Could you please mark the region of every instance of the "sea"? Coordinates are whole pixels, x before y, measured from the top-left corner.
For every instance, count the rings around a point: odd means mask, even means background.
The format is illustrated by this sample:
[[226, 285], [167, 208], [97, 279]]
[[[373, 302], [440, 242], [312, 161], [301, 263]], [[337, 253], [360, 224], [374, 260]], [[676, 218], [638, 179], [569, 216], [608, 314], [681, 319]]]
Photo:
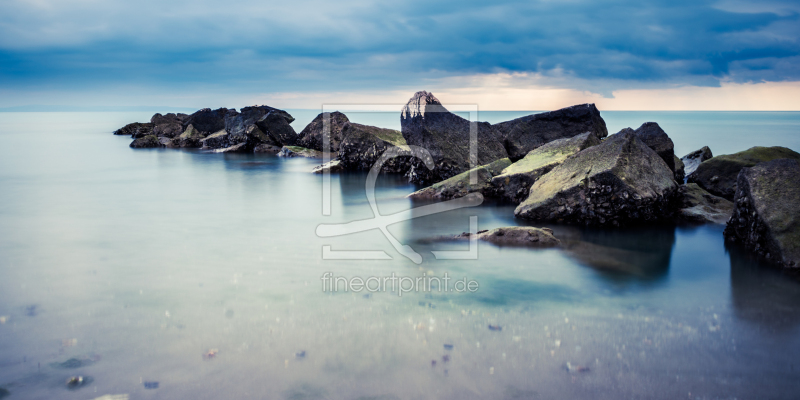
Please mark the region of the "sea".
[[[620, 230], [537, 224], [514, 218], [513, 205], [490, 202], [461, 208], [411, 202], [405, 196], [419, 188], [401, 176], [381, 175], [371, 192], [367, 173], [311, 174], [319, 159], [277, 157], [270, 154], [218, 154], [197, 150], [129, 149], [130, 138], [111, 135], [128, 122], [148, 122], [152, 112], [2, 112], [0, 121], [0, 398], [19, 399], [795, 399], [800, 391], [800, 280], [761, 263], [746, 251], [725, 244], [722, 225], [659, 224]], [[784, 146], [800, 152], [800, 112], [627, 112], [601, 112], [610, 133], [654, 120], [672, 137], [678, 157], [708, 145], [716, 156], [758, 146]], [[518, 225], [549, 226], [566, 245], [548, 249], [513, 248], [443, 239], [466, 231]], [[347, 112], [351, 121], [399, 130], [399, 112]], [[478, 120], [497, 123], [533, 112], [479, 112]], [[290, 110], [298, 133], [319, 110]], [[330, 236], [328, 226], [344, 234]]]

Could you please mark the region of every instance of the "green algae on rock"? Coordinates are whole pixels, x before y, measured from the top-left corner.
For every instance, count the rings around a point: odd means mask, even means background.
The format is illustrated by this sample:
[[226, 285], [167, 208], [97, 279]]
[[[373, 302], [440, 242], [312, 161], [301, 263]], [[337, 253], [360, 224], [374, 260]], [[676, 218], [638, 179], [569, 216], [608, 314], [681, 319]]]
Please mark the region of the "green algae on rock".
[[[499, 174], [512, 164], [508, 158], [504, 158], [459, 174], [446, 180], [439, 182], [410, 194], [406, 197], [414, 199], [446, 199], [459, 198], [471, 193], [477, 192], [487, 196], [493, 191], [492, 186], [492, 178]], [[477, 174], [477, 182], [474, 184], [470, 184], [470, 176], [473, 172]]]

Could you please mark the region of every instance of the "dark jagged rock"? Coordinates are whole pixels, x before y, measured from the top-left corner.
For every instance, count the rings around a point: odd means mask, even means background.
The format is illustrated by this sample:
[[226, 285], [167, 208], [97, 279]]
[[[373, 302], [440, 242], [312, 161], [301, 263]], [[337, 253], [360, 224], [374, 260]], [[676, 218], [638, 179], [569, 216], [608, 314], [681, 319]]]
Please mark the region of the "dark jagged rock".
[[223, 129], [207, 136], [200, 141], [202, 149], [214, 149], [225, 148], [237, 143], [232, 143], [229, 139], [229, 133]]
[[683, 162], [685, 175], [687, 176], [694, 172], [702, 162], [712, 158], [713, 154], [708, 146], [704, 146], [704, 147], [700, 149], [690, 153], [682, 157], [681, 160]]
[[253, 149], [254, 153], [271, 153], [276, 154], [280, 152], [283, 146], [279, 146], [271, 144], [259, 144]]
[[712, 195], [694, 183], [690, 183], [685, 185], [681, 185], [679, 189], [682, 199], [681, 208], [676, 215], [681, 219], [690, 222], [724, 224], [729, 220], [733, 210], [733, 202], [720, 197]]
[[675, 174], [675, 180], [680, 184], [684, 182], [685, 180], [685, 166], [681, 159], [676, 156], [674, 156], [675, 170], [674, 168]]
[[318, 151], [297, 146], [283, 146], [277, 156], [284, 157], [297, 157], [318, 158], [322, 158], [322, 153]]
[[800, 267], [800, 206], [800, 162], [795, 159], [778, 159], [742, 169], [737, 180], [737, 186], [734, 202], [734, 212], [725, 230], [726, 239], [734, 243], [739, 243], [773, 263], [786, 267], [795, 268]]
[[150, 134], [154, 126], [152, 123], [140, 123], [136, 122], [127, 125], [113, 132], [114, 135], [128, 135], [132, 137], [142, 137]]
[[163, 124], [174, 123], [182, 124], [189, 119], [189, 115], [181, 113], [176, 114], [174, 113], [170, 113], [163, 115], [159, 113], [155, 113], [151, 118], [150, 122], [155, 125], [159, 125]]
[[220, 108], [216, 110], [212, 110], [208, 108], [204, 108], [190, 115], [183, 123], [184, 126], [193, 125], [195, 129], [206, 135], [225, 129], [225, 119], [228, 114], [237, 114], [235, 109]]
[[190, 124], [183, 133], [181, 133], [178, 137], [173, 139], [168, 146], [178, 148], [196, 148], [202, 146], [202, 140], [205, 136], [201, 132], [197, 130]]
[[[417, 191], [407, 196], [408, 198], [417, 199], [446, 199], [459, 198], [465, 196], [470, 193], [478, 192], [488, 196], [492, 194], [492, 178], [511, 165], [509, 158], [504, 158], [483, 166], [478, 167], [460, 174]], [[470, 174], [474, 171], [477, 175], [477, 180], [475, 184], [470, 184]]]
[[672, 216], [676, 204], [677, 188], [673, 173], [662, 160], [631, 131], [625, 131], [611, 136], [600, 144], [581, 151], [537, 180], [531, 188], [529, 197], [516, 208], [515, 216], [534, 220], [580, 223], [590, 225], [621, 225], [663, 219]]
[[738, 153], [727, 155], [717, 156], [701, 163], [695, 171], [689, 175], [687, 181], [691, 183], [696, 183], [701, 187], [712, 194], [731, 200], [735, 197], [738, 174], [743, 168], [752, 167], [760, 163], [783, 158], [800, 159], [800, 154], [784, 147], [754, 147]]
[[599, 138], [605, 138], [608, 134], [606, 124], [594, 104], [581, 104], [554, 111], [527, 116], [495, 125], [498, 132], [504, 140], [504, 144], [509, 157], [513, 161], [519, 160], [532, 150], [544, 144], [557, 139], [572, 137], [587, 132], [592, 132]]
[[[498, 138], [498, 133], [490, 124], [483, 122], [471, 122], [450, 112], [430, 93], [422, 91], [415, 93], [402, 110], [401, 117], [402, 134], [408, 145], [421, 147], [429, 151], [434, 165], [432, 171], [427, 168], [424, 160], [414, 159], [408, 174], [411, 181], [419, 184], [428, 185], [444, 180], [467, 170], [473, 165], [484, 165], [507, 156], [505, 148]], [[477, 143], [475, 143], [478, 158], [470, 165], [470, 130], [472, 123], [476, 130]]]
[[180, 135], [184, 130], [181, 124], [177, 122], [173, 122], [169, 123], [165, 123], [156, 125], [151, 133], [159, 137], [174, 138]]
[[[258, 126], [261, 132], [270, 136], [273, 142], [283, 145], [293, 145], [296, 141], [296, 134], [289, 124], [293, 119], [289, 114], [281, 110], [266, 106], [243, 107], [240, 113], [228, 113], [225, 118], [225, 129], [230, 135], [230, 140], [235, 143], [250, 142], [263, 139], [248, 134], [252, 131], [252, 126]], [[272, 129], [276, 132], [274, 136], [269, 133]], [[254, 147], [257, 143], [250, 143]]]
[[323, 147], [324, 139], [323, 132], [325, 115], [329, 115], [329, 144], [331, 153], [338, 153], [340, 144], [343, 138], [342, 129], [349, 120], [345, 114], [336, 111], [332, 113], [321, 113], [316, 117], [300, 132], [297, 144], [304, 147], [320, 151], [324, 151]]
[[261, 139], [261, 143], [272, 143], [279, 144], [283, 146], [294, 146], [297, 142], [298, 136], [294, 129], [291, 127], [290, 122], [294, 119], [285, 112], [279, 110], [269, 112], [260, 118], [256, 123], [259, 129], [264, 133], [269, 136], [269, 140]]
[[[498, 246], [521, 247], [554, 247], [560, 245], [560, 240], [555, 237], [552, 230], [548, 228], [527, 227], [523, 226], [521, 227], [502, 227], [489, 230], [479, 231], [476, 234], [478, 240], [486, 241]], [[456, 236], [456, 239], [470, 239], [473, 234], [466, 232]]]
[[656, 152], [673, 172], [676, 172], [674, 149], [674, 143], [658, 124], [654, 122], [646, 122], [634, 131], [641, 141]]
[[411, 156], [403, 136], [399, 131], [347, 122], [342, 129], [343, 140], [340, 145], [337, 158], [345, 170], [370, 170], [387, 149], [397, 147], [402, 155], [387, 160], [383, 165], [381, 172], [386, 173], [406, 173], [410, 167]]
[[150, 148], [163, 147], [158, 137], [154, 135], [147, 135], [140, 138], [135, 139], [130, 145], [131, 148]]
[[529, 152], [525, 157], [512, 164], [492, 179], [491, 183], [493, 190], [491, 195], [518, 204], [528, 197], [531, 185], [540, 177], [562, 163], [570, 156], [589, 147], [600, 144], [600, 140], [593, 132], [588, 132], [569, 138], [554, 140]]

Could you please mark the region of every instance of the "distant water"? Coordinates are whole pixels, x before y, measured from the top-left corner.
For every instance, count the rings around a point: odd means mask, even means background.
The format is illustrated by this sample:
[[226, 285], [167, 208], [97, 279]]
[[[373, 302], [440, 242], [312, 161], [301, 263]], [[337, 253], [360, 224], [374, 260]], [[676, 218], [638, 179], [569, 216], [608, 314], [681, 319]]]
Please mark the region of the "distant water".
[[[332, 176], [331, 216], [322, 216], [322, 177], [308, 173], [318, 161], [249, 154], [211, 154], [193, 150], [129, 149], [130, 139], [109, 134], [127, 122], [148, 120], [152, 112], [109, 113], [0, 113], [0, 318], [0, 385], [15, 399], [92, 399], [108, 394], [127, 394], [132, 398], [196, 399], [249, 398], [310, 399], [444, 399], [797, 398], [800, 345], [800, 283], [753, 261], [746, 253], [725, 247], [721, 226], [657, 226], [633, 229], [591, 229], [552, 225], [567, 249], [531, 250], [478, 245], [478, 260], [436, 260], [430, 251], [469, 249], [467, 243], [443, 243], [429, 239], [469, 230], [469, 216], [477, 216], [480, 229], [519, 224], [510, 206], [488, 204], [409, 220], [388, 227], [392, 235], [424, 256], [420, 266], [399, 255], [379, 230], [321, 239], [315, 235], [316, 226], [373, 217], [364, 191], [365, 173], [352, 173]], [[708, 144], [715, 154], [731, 153], [757, 145], [782, 145], [800, 151], [800, 113], [603, 112], [610, 132], [656, 120], [670, 135], [680, 156]], [[341, 277], [444, 276], [474, 280], [481, 286], [475, 293], [323, 293], [320, 277], [327, 271]], [[401, 177], [385, 176], [378, 181], [377, 202], [384, 215], [414, 207], [404, 196], [416, 189]], [[325, 245], [334, 250], [383, 250], [394, 259], [373, 261], [322, 260]], [[348, 113], [352, 121], [399, 129], [399, 115]], [[527, 114], [515, 112], [482, 112], [479, 119], [498, 122]], [[298, 132], [318, 112], [291, 110]], [[66, 389], [67, 377], [86, 376], [84, 387]], [[157, 389], [146, 389], [143, 382], [160, 382]]]

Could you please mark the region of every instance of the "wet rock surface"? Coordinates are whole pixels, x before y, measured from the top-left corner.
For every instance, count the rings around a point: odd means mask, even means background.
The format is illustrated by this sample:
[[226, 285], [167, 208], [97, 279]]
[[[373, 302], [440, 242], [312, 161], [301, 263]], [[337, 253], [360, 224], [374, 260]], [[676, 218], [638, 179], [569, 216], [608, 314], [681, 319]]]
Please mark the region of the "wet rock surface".
[[587, 132], [570, 138], [554, 140], [530, 152], [523, 158], [515, 162], [506, 168], [498, 175], [492, 178], [491, 183], [492, 189], [490, 195], [501, 198], [515, 204], [521, 203], [529, 194], [530, 188], [537, 179], [565, 161], [570, 156], [589, 147], [600, 144], [600, 140], [593, 132]]
[[713, 154], [708, 146], [705, 146], [700, 149], [692, 152], [682, 157], [681, 160], [684, 165], [684, 171], [687, 176], [695, 171], [701, 163], [713, 157]]
[[800, 161], [793, 159], [779, 159], [743, 169], [738, 176], [733, 215], [728, 223], [724, 233], [729, 242], [741, 245], [771, 262], [784, 267], [796, 268], [800, 267], [800, 189]]
[[316, 167], [312, 171], [312, 173], [322, 173], [326, 172], [335, 173], [340, 172], [344, 170], [342, 166], [341, 161], [337, 159], [335, 159]]
[[[554, 247], [560, 245], [560, 240], [555, 237], [552, 230], [548, 228], [524, 227], [502, 227], [489, 230], [479, 231], [475, 234], [478, 240], [486, 241], [499, 246], [526, 247]], [[471, 239], [473, 234], [466, 232], [454, 237], [457, 239]]]
[[515, 209], [515, 216], [532, 220], [616, 226], [658, 220], [671, 217], [676, 207], [677, 187], [673, 172], [655, 152], [643, 143], [633, 131], [629, 130], [613, 135], [598, 145], [589, 148], [571, 157], [535, 182], [532, 187], [530, 196]]
[[677, 214], [680, 219], [691, 222], [700, 223], [706, 223], [725, 224], [729, 219], [733, 211], [733, 203], [726, 199], [711, 194], [706, 191], [694, 183], [690, 183], [680, 186], [679, 190], [681, 197], [681, 207]]
[[381, 169], [382, 173], [405, 173], [410, 169], [411, 161], [411, 156], [402, 133], [399, 131], [349, 122], [344, 125], [341, 132], [343, 139], [340, 145], [337, 158], [340, 162], [341, 167], [346, 170], [361, 171], [369, 171], [387, 149], [393, 148], [398, 152], [398, 156], [386, 160]]
[[509, 157], [513, 161], [519, 160], [536, 148], [554, 140], [575, 136], [587, 132], [592, 132], [599, 138], [605, 138], [608, 134], [607, 127], [597, 108], [594, 104], [581, 104], [549, 112], [527, 116], [493, 125], [503, 141]]
[[[505, 158], [483, 166], [478, 167], [414, 192], [406, 197], [414, 199], [446, 199], [459, 198], [475, 192], [488, 196], [492, 194], [493, 190], [492, 185], [492, 179], [512, 164], [508, 158]], [[470, 174], [474, 172], [477, 177], [475, 184], [470, 183]]]
[[320, 151], [324, 151], [323, 147], [324, 141], [324, 126], [325, 118], [328, 118], [329, 128], [328, 138], [330, 147], [329, 151], [333, 153], [338, 153], [340, 144], [343, 139], [342, 130], [344, 126], [350, 121], [345, 114], [336, 111], [331, 113], [321, 113], [310, 122], [299, 134], [298, 145], [304, 147]]
[[695, 183], [712, 194], [728, 199], [733, 200], [736, 189], [738, 175], [743, 168], [752, 167], [760, 163], [783, 158], [787, 158], [800, 160], [800, 154], [784, 147], [754, 147], [744, 151], [732, 154], [717, 156], [699, 164], [696, 170], [687, 177], [688, 183]]
[[[447, 179], [467, 170], [474, 165], [485, 165], [508, 156], [505, 148], [499, 139], [497, 131], [489, 124], [484, 122], [471, 122], [448, 111], [433, 94], [423, 91], [416, 93], [403, 108], [401, 115], [401, 132], [408, 145], [421, 147], [429, 151], [434, 168], [430, 170], [425, 166], [424, 160], [414, 159], [409, 173], [410, 180], [415, 183], [429, 185]], [[475, 130], [477, 159], [470, 161], [470, 148], [471, 128]]]

